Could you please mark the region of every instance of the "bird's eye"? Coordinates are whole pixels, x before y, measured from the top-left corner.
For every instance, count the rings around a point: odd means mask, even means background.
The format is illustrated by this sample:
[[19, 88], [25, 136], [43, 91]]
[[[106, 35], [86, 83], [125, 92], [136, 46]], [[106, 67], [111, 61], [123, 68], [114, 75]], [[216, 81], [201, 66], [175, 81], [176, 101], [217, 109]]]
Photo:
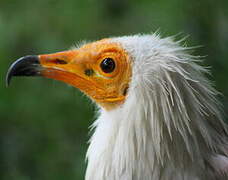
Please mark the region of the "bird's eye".
[[106, 58], [101, 62], [100, 66], [103, 72], [108, 73], [110, 73], [114, 71], [115, 67], [115, 63], [113, 59], [111, 58]]

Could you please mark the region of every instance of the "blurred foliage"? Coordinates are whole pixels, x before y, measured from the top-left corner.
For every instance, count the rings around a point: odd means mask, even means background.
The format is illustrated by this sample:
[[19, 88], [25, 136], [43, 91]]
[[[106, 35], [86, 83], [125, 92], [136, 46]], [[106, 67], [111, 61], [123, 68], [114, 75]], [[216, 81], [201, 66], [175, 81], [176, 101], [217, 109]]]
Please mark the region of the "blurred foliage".
[[205, 64], [211, 66], [213, 78], [217, 87], [225, 96], [221, 98], [224, 105], [226, 114], [228, 114], [228, 65], [228, 1], [198, 0], [187, 1], [183, 0], [174, 0], [170, 1], [162, 0], [80, 0], [66, 0], [62, 1], [46, 0], [33, 1], [29, 0], [0, 0], [0, 102], [0, 180], [33, 180], [40, 179], [44, 180], [83, 179], [86, 167], [85, 156], [89, 138], [88, 127], [94, 121], [93, 114], [95, 109], [89, 100], [74, 88], [68, 87], [62, 83], [40, 78], [15, 79], [10, 89], [4, 86], [5, 75], [10, 63], [20, 57], [29, 54], [51, 53], [56, 51], [65, 50], [74, 44], [83, 40], [95, 40], [109, 36], [119, 36], [129, 34], [154, 32], [158, 29], [163, 36], [174, 35], [180, 32], [184, 35], [190, 35], [187, 41], [190, 46], [202, 45], [203, 47], [196, 50], [195, 54], [207, 55]]

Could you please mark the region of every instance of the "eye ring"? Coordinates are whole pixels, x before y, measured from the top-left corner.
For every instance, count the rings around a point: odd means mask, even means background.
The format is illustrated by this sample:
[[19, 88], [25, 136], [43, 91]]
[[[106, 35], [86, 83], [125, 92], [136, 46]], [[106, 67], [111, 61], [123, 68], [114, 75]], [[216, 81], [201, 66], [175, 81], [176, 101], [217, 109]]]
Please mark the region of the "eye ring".
[[100, 67], [104, 73], [112, 73], [114, 71], [115, 67], [116, 67], [115, 62], [112, 58], [106, 58], [101, 62]]

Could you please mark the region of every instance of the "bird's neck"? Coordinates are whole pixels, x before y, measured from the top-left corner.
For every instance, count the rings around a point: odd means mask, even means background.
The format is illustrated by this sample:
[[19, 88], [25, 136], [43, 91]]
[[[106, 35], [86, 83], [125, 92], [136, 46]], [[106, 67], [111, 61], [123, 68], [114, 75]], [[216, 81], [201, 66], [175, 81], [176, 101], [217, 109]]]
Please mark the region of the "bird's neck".
[[[184, 168], [195, 173], [189, 175], [188, 180], [196, 178], [197, 174], [203, 171], [204, 155], [206, 156], [211, 152], [206, 146], [201, 138], [197, 140], [195, 137], [188, 137], [184, 140], [181, 134], [173, 131], [173, 139], [170, 139], [169, 132], [165, 130], [160, 134], [157, 132], [156, 140], [152, 137], [151, 128], [144, 120], [137, 119], [137, 114], [133, 113], [132, 114], [136, 119], [131, 120], [136, 122], [134, 123], [125, 120], [123, 113], [121, 119], [121, 112], [115, 110], [112, 112], [107, 112], [103, 111], [95, 123], [95, 131], [91, 139], [89, 148], [87, 153], [88, 163], [86, 174], [86, 180], [134, 180], [160, 179], [161, 173], [164, 180], [168, 180], [171, 172], [179, 170], [180, 174], [176, 174], [176, 177], [185, 177]], [[177, 178], [174, 180], [182, 180]], [[206, 154], [202, 154], [203, 151]], [[199, 144], [198, 140], [201, 141]]]
[[[174, 179], [179, 180], [188, 176], [187, 180], [196, 178], [205, 169], [205, 161], [207, 161], [209, 155], [216, 151], [222, 151], [223, 147], [219, 145], [223, 140], [220, 133], [224, 131], [224, 125], [220, 118], [220, 113], [216, 103], [211, 94], [207, 93], [203, 94], [203, 90], [199, 89], [198, 84], [195, 84], [195, 88], [200, 92], [192, 92], [192, 94], [181, 86], [182, 92], [175, 98], [166, 98], [164, 93], [158, 89], [149, 93], [144, 93], [143, 88], [139, 89], [130, 90], [127, 100], [123, 106], [111, 111], [101, 110], [99, 118], [94, 123], [94, 131], [87, 154], [88, 164], [86, 175], [86, 180], [133, 180], [145, 180], [156, 179], [165, 180], [169, 179], [170, 173], [175, 173]], [[205, 103], [203, 114], [198, 105], [198, 101]], [[193, 174], [185, 175], [186, 169]], [[175, 92], [170, 89], [170, 93]]]
[[[163, 147], [157, 140], [163, 138], [158, 135], [155, 142], [150, 134], [152, 130], [144, 120], [136, 118], [140, 116], [136, 114], [137, 110], [131, 114], [128, 120], [126, 120], [122, 110], [118, 109], [111, 112], [102, 111], [100, 116], [97, 120], [94, 125], [95, 130], [90, 142], [90, 145], [87, 153], [88, 165], [86, 175], [86, 180], [133, 180], [131, 179], [143, 180], [148, 176], [148, 180], [154, 178], [159, 179], [155, 177], [159, 175], [166, 160], [168, 160], [168, 154], [171, 152], [165, 152], [169, 147]], [[172, 145], [169, 141], [169, 137], [164, 144], [169, 144], [178, 152], [181, 162], [184, 156], [179, 155], [186, 151], [181, 148], [176, 149], [177, 144], [174, 141]], [[185, 160], [189, 160], [189, 156], [185, 156]], [[179, 158], [175, 155], [176, 160]], [[131, 118], [132, 122], [129, 121]], [[179, 143], [182, 143], [180, 140]]]
[[[95, 131], [91, 139], [89, 148], [87, 153], [88, 165], [86, 175], [86, 180], [107, 180], [105, 179], [114, 180], [129, 180], [134, 179], [141, 180], [148, 176], [148, 180], [153, 178], [157, 179], [159, 175], [164, 169], [164, 164], [171, 161], [176, 162], [166, 164], [165, 166], [174, 167], [179, 161], [182, 166], [184, 162], [191, 162], [191, 157], [187, 152], [187, 148], [181, 136], [179, 134], [172, 141], [167, 130], [163, 133], [161, 129], [156, 129], [156, 127], [161, 126], [155, 124], [151, 126], [151, 119], [146, 119], [150, 117], [143, 116], [140, 112], [142, 112], [144, 107], [137, 103], [135, 111], [129, 112], [128, 109], [117, 109], [110, 112], [102, 110], [100, 116], [94, 124]], [[197, 152], [194, 156], [198, 156]], [[170, 158], [172, 155], [172, 161]]]

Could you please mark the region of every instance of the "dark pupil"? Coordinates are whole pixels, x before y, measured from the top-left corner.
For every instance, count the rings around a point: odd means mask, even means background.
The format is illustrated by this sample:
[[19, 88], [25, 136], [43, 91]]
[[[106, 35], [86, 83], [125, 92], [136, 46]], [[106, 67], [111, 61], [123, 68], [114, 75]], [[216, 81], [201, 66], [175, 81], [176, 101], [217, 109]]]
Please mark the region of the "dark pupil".
[[115, 63], [113, 59], [111, 58], [106, 58], [101, 62], [100, 66], [103, 71], [103, 72], [108, 73], [114, 72], [113, 71], [115, 68]]

